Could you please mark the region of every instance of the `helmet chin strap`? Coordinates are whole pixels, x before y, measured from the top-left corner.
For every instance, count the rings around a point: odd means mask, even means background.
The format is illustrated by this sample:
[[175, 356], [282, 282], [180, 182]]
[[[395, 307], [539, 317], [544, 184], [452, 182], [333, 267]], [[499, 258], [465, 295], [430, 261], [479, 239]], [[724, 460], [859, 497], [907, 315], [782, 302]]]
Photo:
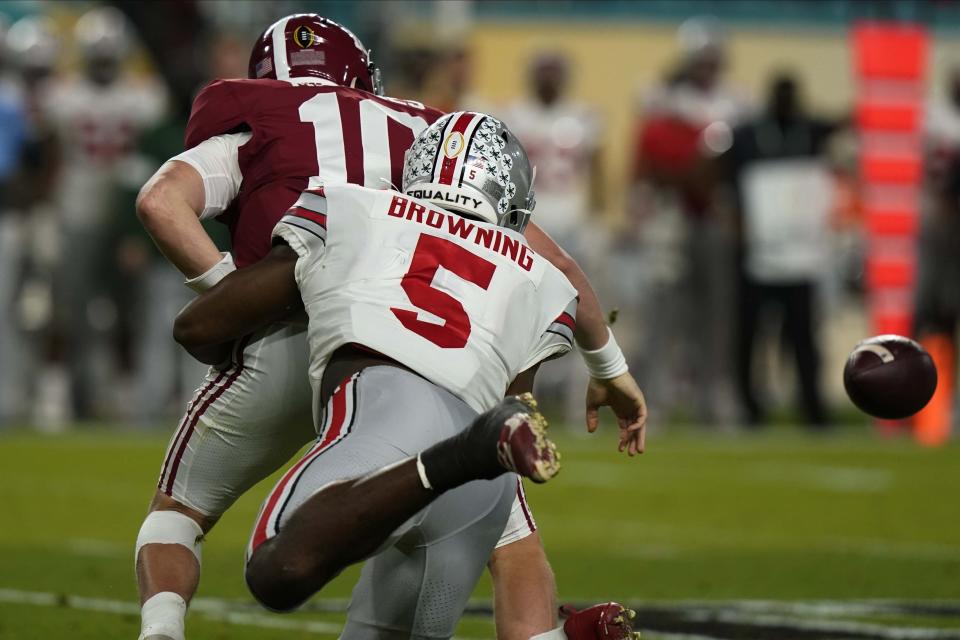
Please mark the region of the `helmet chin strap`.
[[403, 193], [401, 192], [403, 191], [399, 188], [389, 180], [380, 176], [379, 181], [388, 187], [392, 190]]
[[372, 50], [367, 50], [368, 72], [371, 78], [372, 86], [372, 92], [378, 96], [384, 96], [384, 90], [380, 68], [374, 63]]

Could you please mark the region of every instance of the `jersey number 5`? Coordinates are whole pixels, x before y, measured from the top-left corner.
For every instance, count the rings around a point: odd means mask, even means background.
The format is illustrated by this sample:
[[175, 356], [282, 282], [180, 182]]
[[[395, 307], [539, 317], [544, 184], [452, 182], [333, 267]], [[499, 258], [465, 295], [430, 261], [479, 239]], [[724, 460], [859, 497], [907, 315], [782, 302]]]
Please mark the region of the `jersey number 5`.
[[461, 278], [486, 290], [497, 266], [454, 243], [439, 237], [423, 234], [419, 239], [408, 270], [402, 279], [401, 284], [411, 303], [423, 311], [433, 314], [444, 321], [443, 325], [419, 320], [417, 312], [391, 307], [392, 312], [407, 329], [423, 337], [441, 348], [463, 348], [468, 341], [471, 331], [470, 319], [461, 302], [447, 293], [431, 286], [438, 269], [442, 267]]

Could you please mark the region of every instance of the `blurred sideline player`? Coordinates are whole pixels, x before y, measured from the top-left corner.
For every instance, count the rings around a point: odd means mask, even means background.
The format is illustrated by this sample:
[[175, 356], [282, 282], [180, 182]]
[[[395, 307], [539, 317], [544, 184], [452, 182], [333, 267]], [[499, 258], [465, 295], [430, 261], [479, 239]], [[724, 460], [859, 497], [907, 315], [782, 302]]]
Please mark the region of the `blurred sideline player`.
[[[532, 165], [536, 167], [536, 186], [540, 210], [547, 213], [538, 219], [540, 226], [596, 278], [601, 261], [597, 259], [602, 253], [601, 225], [595, 224], [604, 211], [600, 141], [602, 137], [602, 126], [598, 116], [588, 107], [569, 98], [569, 61], [562, 53], [540, 53], [531, 61], [528, 76], [531, 95], [525, 100], [507, 106], [502, 116], [529, 153]], [[563, 405], [568, 422], [575, 423], [580, 410], [578, 394], [587, 377], [573, 360], [569, 359], [550, 368], [540, 376], [539, 388], [547, 387]]]
[[[59, 163], [57, 139], [42, 108], [49, 80], [57, 61], [55, 31], [49, 19], [37, 16], [20, 18], [6, 33], [2, 44], [4, 73], [2, 81], [4, 100], [10, 102], [3, 123], [11, 144], [20, 144], [12, 158], [14, 173], [3, 182], [3, 215], [0, 224], [0, 294], [7, 305], [7, 316], [0, 327], [0, 351], [5, 365], [0, 369], [0, 418], [22, 418], [28, 409], [28, 399], [33, 391], [34, 376], [30, 348], [26, 345], [31, 339], [44, 340], [46, 335], [31, 336], [29, 332], [48, 328], [51, 272], [57, 249], [36, 239], [51, 235], [39, 232], [50, 217], [49, 199]], [[59, 388], [65, 390], [57, 407], [66, 406], [66, 375], [61, 372]], [[50, 426], [40, 415], [31, 416], [31, 422], [39, 427]], [[26, 308], [39, 309], [40, 313], [24, 314]], [[30, 301], [40, 299], [48, 304], [30, 305]]]
[[[352, 185], [332, 185], [304, 193], [273, 230], [275, 248], [259, 263], [231, 274], [188, 306], [176, 320], [177, 340], [207, 362], [222, 362], [237, 338], [305, 307], [309, 319], [310, 371], [319, 421], [317, 445], [273, 488], [258, 517], [249, 549], [246, 576], [252, 594], [270, 610], [288, 611], [298, 607], [350, 564], [368, 558], [352, 598], [343, 638], [436, 638], [451, 635], [505, 525], [515, 493], [516, 478], [500, 476], [508, 469], [543, 483], [560, 468], [552, 446], [539, 431], [546, 426], [531, 401], [502, 395], [530, 391], [539, 363], [570, 351], [577, 291], [557, 269], [528, 249], [522, 234], [534, 205], [531, 164], [516, 138], [495, 118], [472, 112], [456, 112], [442, 118], [419, 134], [404, 162], [403, 194]], [[445, 320], [443, 325], [421, 319], [425, 311]]]
[[918, 255], [918, 268], [914, 328], [917, 339], [931, 355], [937, 367], [939, 380], [933, 399], [912, 420], [917, 439], [928, 445], [941, 445], [949, 439], [955, 410], [958, 326], [960, 327], [960, 174], [960, 66], [949, 70], [943, 97], [930, 103], [925, 119], [925, 185]]
[[54, 199], [61, 238], [61, 254], [55, 286], [56, 327], [66, 341], [61, 365], [69, 368], [73, 415], [78, 419], [90, 418], [94, 411], [96, 389], [112, 388], [102, 383], [108, 350], [101, 320], [97, 319], [93, 308], [97, 299], [107, 299], [103, 275], [112, 229], [108, 218], [118, 184], [140, 185], [150, 174], [135, 161], [138, 134], [159, 121], [166, 111], [166, 94], [160, 84], [132, 79], [124, 74], [123, 63], [130, 47], [129, 26], [119, 9], [101, 6], [86, 13], [77, 22], [74, 33], [84, 67], [82, 76], [52, 83], [44, 107], [50, 121], [55, 125], [62, 148], [62, 162], [56, 183]]
[[654, 87], [645, 97], [635, 142], [633, 187], [631, 209], [644, 263], [636, 269], [649, 279], [649, 292], [642, 299], [649, 327], [643, 346], [651, 383], [658, 389], [652, 394], [669, 409], [691, 408], [699, 421], [709, 424], [732, 416], [728, 398], [733, 398], [731, 343], [733, 315], [729, 301], [734, 294], [733, 223], [720, 214], [707, 160], [728, 147], [731, 129], [750, 112], [745, 102], [723, 80], [727, 56], [724, 36], [712, 21], [696, 17], [684, 22], [677, 31], [681, 54], [679, 65], [660, 86]]
[[[187, 152], [163, 166], [142, 190], [137, 212], [163, 253], [188, 278], [187, 284], [199, 292], [209, 288], [233, 269], [255, 263], [269, 252], [271, 229], [305, 188], [345, 182], [377, 188], [400, 183], [403, 155], [418, 133], [441, 114], [416, 103], [375, 96], [379, 78], [364, 48], [349, 31], [316, 15], [305, 14], [282, 19], [266, 30], [251, 55], [250, 80], [215, 81], [198, 95], [187, 131]], [[202, 537], [239, 495], [277, 469], [315, 435], [309, 427], [311, 402], [304, 328], [298, 324], [277, 323], [239, 341], [235, 360], [212, 369], [173, 436], [163, 464], [158, 489], [137, 541], [137, 569], [142, 602], [143, 636], [182, 638], [186, 602], [195, 594], [200, 572], [199, 552]], [[598, 301], [575, 263], [533, 225], [526, 232], [534, 249], [562, 269], [580, 291], [581, 308], [576, 337], [596, 375], [589, 392], [591, 430], [596, 427], [596, 408], [610, 403], [621, 418], [622, 446], [634, 454], [642, 448], [643, 400], [603, 320]], [[553, 627], [552, 576], [520, 491], [512, 519], [515, 524], [490, 562], [498, 600], [498, 619], [516, 638]], [[233, 254], [221, 255], [199, 224], [198, 216], [219, 216], [230, 226]]]

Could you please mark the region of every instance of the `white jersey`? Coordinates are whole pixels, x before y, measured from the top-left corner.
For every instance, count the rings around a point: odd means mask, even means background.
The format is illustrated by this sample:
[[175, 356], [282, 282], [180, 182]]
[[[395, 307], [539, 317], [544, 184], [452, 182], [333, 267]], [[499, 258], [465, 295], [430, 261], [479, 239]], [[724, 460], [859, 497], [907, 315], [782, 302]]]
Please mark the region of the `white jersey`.
[[545, 214], [537, 221], [549, 234], [563, 238], [574, 237], [590, 217], [591, 165], [601, 142], [602, 130], [601, 123], [593, 111], [586, 107], [572, 102], [561, 102], [548, 107], [530, 100], [510, 106], [504, 113], [504, 120], [521, 142], [529, 155], [531, 165], [537, 167], [535, 186], [538, 210]]
[[63, 148], [63, 170], [58, 178], [56, 199], [65, 221], [74, 225], [93, 225], [101, 223], [109, 209], [113, 189], [118, 185], [139, 186], [147, 179], [153, 167], [141, 164], [136, 153], [139, 135], [162, 118], [166, 110], [166, 96], [162, 87], [152, 82], [139, 82], [121, 78], [108, 86], [100, 86], [84, 79], [69, 80], [52, 85], [43, 105], [47, 116], [56, 124]]
[[560, 271], [530, 249], [522, 235], [491, 224], [471, 220], [434, 208], [428, 203], [391, 191], [382, 191], [351, 185], [338, 185], [304, 193], [273, 230], [300, 255], [295, 274], [309, 319], [310, 374], [315, 390], [334, 350], [351, 342], [388, 356], [462, 399], [476, 411], [486, 411], [502, 399], [509, 384], [520, 373], [547, 358], [567, 352], [572, 346], [577, 291]]

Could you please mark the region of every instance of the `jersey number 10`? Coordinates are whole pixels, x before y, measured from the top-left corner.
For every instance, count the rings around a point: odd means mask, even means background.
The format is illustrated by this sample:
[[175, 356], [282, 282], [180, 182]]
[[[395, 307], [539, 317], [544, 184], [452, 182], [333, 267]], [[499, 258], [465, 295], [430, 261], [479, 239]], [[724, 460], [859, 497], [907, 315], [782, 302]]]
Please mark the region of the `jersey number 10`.
[[[426, 128], [427, 122], [424, 118], [400, 111], [369, 98], [362, 99], [337, 93], [319, 93], [303, 103], [298, 110], [301, 121], [313, 123], [319, 176], [322, 181], [333, 183], [350, 183], [377, 189], [388, 188], [391, 184], [399, 189], [402, 178], [404, 154], [412, 144], [416, 134]], [[322, 185], [310, 184], [311, 189]]]

